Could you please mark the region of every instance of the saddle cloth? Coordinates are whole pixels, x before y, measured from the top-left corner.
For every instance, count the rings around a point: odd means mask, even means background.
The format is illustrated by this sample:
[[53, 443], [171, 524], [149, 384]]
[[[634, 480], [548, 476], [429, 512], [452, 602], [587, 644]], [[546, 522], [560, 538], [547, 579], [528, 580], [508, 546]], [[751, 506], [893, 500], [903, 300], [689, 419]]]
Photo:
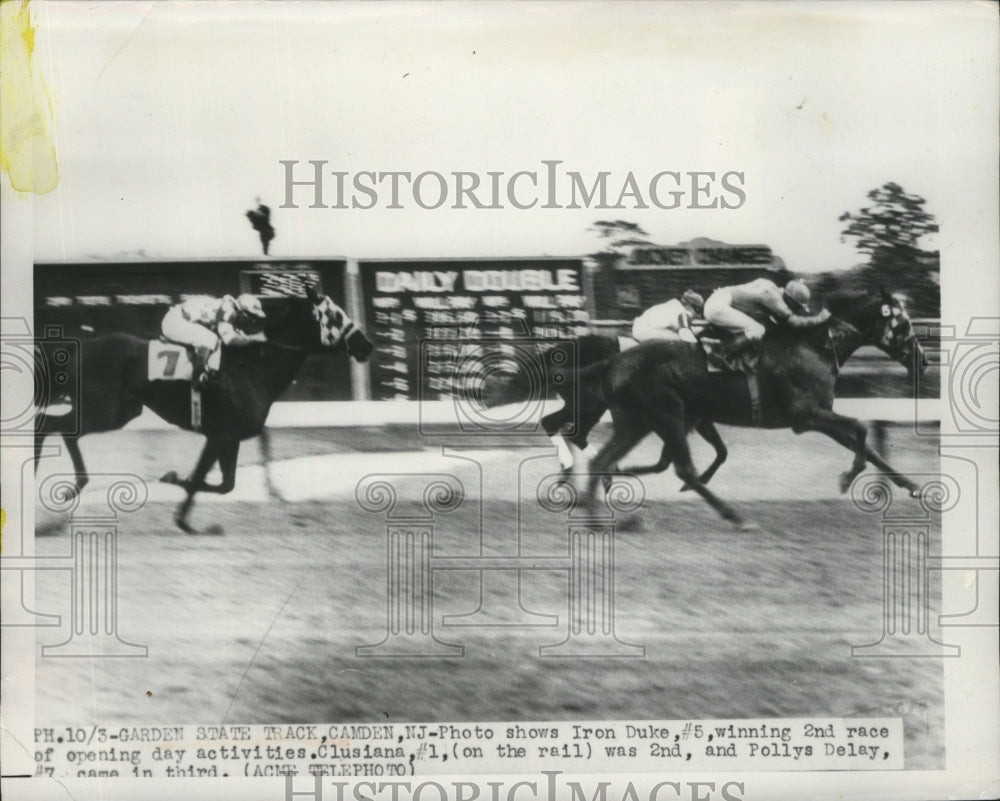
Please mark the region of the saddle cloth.
[[[149, 381], [184, 381], [191, 382], [190, 394], [191, 398], [190, 418], [192, 430], [200, 433], [202, 422], [202, 403], [200, 387], [193, 380], [193, 363], [188, 346], [162, 340], [151, 340], [149, 343], [147, 372]], [[210, 366], [215, 359], [214, 369], [218, 369], [218, 362], [221, 358], [221, 349], [217, 348], [209, 358]]]
[[193, 377], [193, 363], [187, 346], [171, 342], [167, 342], [160, 340], [151, 340], [148, 349], [148, 381], [191, 381]]
[[[734, 336], [732, 332], [708, 324], [700, 329], [694, 328], [700, 346], [706, 357], [706, 362], [709, 372], [735, 372], [749, 374], [755, 373], [760, 351], [760, 342], [754, 343], [738, 354], [731, 354], [731, 342]], [[639, 344], [634, 338], [626, 336], [618, 336], [620, 351], [631, 349]]]
[[695, 334], [706, 357], [706, 362], [709, 372], [736, 372], [751, 375], [755, 375], [760, 353], [761, 345], [760, 341], [749, 343], [737, 354], [732, 353], [732, 341], [734, 337], [733, 332], [711, 325], [707, 325]]

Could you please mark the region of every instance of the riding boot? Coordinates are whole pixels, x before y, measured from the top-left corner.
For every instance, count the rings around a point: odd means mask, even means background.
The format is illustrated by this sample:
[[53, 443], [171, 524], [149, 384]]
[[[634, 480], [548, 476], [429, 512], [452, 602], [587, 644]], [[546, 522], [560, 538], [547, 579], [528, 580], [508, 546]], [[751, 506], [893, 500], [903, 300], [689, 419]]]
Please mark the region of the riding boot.
[[210, 380], [214, 371], [209, 367], [208, 362], [212, 354], [212, 350], [205, 347], [195, 347], [194, 352], [194, 379], [196, 384], [202, 386]]
[[758, 356], [759, 341], [748, 336], [744, 333], [740, 333], [732, 340], [727, 356], [728, 361], [733, 365], [734, 369], [747, 372], [755, 372]]
[[740, 332], [729, 342], [729, 355], [733, 358], [739, 358], [745, 353], [749, 351], [754, 347], [756, 340], [752, 339], [744, 333]]

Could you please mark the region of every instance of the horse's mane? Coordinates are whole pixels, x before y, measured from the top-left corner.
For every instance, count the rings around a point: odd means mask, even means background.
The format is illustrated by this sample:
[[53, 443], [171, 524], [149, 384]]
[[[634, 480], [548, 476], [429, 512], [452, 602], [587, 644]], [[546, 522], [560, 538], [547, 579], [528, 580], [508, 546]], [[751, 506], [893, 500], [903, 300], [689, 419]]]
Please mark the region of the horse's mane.
[[266, 298], [265, 303], [266, 319], [265, 330], [269, 337], [284, 330], [292, 319], [294, 313], [297, 309], [304, 308], [309, 302], [307, 298], [294, 296], [280, 296], [282, 297]]
[[855, 311], [869, 302], [874, 302], [875, 296], [869, 290], [843, 290], [824, 297], [824, 305], [834, 315], [841, 318], [846, 311]]

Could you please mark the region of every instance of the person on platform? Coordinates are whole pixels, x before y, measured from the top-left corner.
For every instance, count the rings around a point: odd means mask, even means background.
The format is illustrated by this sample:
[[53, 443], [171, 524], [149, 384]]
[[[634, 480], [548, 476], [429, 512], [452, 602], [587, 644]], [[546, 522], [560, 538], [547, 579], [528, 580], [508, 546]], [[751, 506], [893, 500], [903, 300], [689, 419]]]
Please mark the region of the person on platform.
[[264, 255], [268, 255], [270, 242], [275, 238], [276, 232], [270, 221], [270, 211], [269, 207], [263, 204], [258, 196], [256, 200], [258, 208], [246, 211], [246, 215], [252, 226], [258, 233], [261, 242]]
[[680, 299], [673, 299], [651, 307], [633, 321], [632, 337], [639, 343], [654, 339], [686, 342], [694, 344], [698, 341], [691, 327], [691, 320], [703, 313], [704, 301], [701, 295], [689, 289], [685, 291]]
[[194, 381], [204, 383], [217, 373], [221, 360], [220, 344], [240, 346], [266, 341], [264, 330], [265, 314], [258, 298], [251, 294], [242, 294], [235, 298], [229, 295], [218, 298], [207, 296], [193, 296], [174, 306], [166, 313], [161, 325], [163, 335], [171, 341], [191, 346], [194, 350]]

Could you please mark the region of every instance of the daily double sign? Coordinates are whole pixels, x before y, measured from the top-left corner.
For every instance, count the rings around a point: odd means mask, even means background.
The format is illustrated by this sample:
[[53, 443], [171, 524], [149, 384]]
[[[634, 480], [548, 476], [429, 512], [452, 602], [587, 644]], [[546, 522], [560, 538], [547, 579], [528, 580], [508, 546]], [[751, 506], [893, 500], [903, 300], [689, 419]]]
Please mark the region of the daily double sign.
[[528, 291], [580, 293], [580, 269], [491, 269], [443, 270], [427, 269], [425, 270], [375, 271], [375, 290], [381, 293], [448, 293], [456, 291], [478, 292], [513, 292]]
[[[368, 330], [376, 345], [372, 369], [373, 397], [381, 399], [445, 398], [469, 389], [468, 382], [476, 380], [477, 369], [469, 361], [495, 353], [507, 339], [548, 341], [585, 334], [587, 321], [582, 290], [582, 262], [576, 259], [526, 259], [512, 260], [364, 262], [360, 264]], [[464, 364], [463, 374], [456, 377], [456, 365]]]

